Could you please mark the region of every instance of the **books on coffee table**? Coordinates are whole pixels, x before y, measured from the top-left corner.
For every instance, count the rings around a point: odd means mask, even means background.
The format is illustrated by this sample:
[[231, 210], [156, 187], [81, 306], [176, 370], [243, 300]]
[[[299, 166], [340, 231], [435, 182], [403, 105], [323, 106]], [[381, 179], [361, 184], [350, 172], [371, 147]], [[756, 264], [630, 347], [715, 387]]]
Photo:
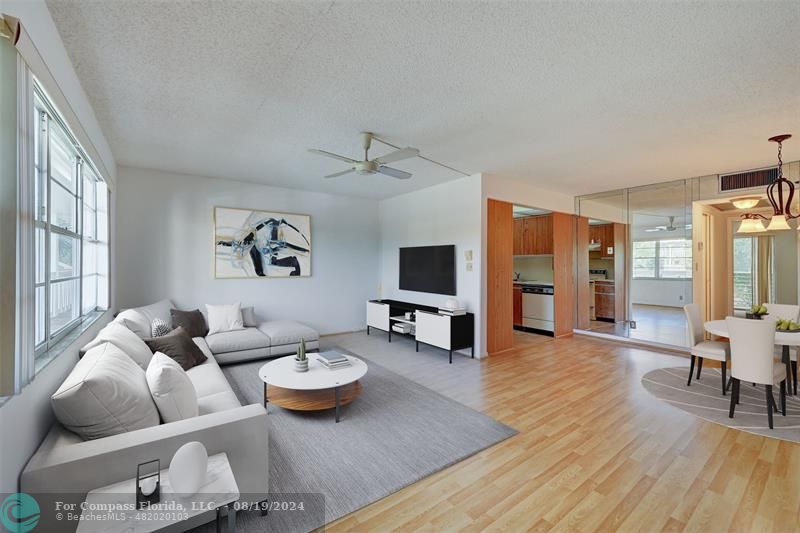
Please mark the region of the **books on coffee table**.
[[318, 361], [327, 368], [332, 369], [336, 369], [351, 366], [351, 363], [348, 358], [339, 352], [332, 351], [318, 352]]

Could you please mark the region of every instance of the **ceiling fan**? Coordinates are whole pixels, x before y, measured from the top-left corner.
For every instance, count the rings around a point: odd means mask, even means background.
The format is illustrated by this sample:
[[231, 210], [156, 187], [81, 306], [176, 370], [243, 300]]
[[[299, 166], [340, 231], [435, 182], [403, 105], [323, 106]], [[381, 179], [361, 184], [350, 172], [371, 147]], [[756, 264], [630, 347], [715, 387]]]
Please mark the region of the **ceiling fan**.
[[309, 152], [343, 161], [351, 165], [350, 169], [324, 176], [326, 178], [333, 178], [345, 175], [354, 172], [363, 175], [368, 175], [378, 173], [390, 176], [397, 179], [409, 179], [413, 174], [387, 166], [386, 164], [414, 157], [419, 155], [419, 149], [408, 147], [390, 153], [371, 160], [369, 159], [368, 154], [371, 144], [373, 138], [373, 134], [369, 132], [362, 132], [361, 135], [364, 152], [364, 160], [357, 160], [322, 150], [316, 149], [308, 149]]
[[[645, 232], [661, 232], [665, 231], [670, 232], [675, 231], [680, 228], [674, 225], [675, 216], [668, 216], [668, 223], [665, 227], [664, 225], [644, 229]], [[687, 224], [682, 227], [686, 230], [691, 229], [691, 224]]]

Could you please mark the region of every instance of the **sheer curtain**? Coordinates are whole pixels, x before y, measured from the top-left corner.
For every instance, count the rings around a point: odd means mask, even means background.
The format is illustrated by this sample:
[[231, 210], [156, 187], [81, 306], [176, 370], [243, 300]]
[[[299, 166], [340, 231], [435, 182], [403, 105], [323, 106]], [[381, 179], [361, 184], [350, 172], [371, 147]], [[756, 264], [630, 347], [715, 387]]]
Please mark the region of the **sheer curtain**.
[[773, 263], [773, 237], [769, 236], [759, 236], [757, 239], [757, 255], [756, 259], [757, 283], [757, 298], [754, 300], [758, 303], [774, 302]]

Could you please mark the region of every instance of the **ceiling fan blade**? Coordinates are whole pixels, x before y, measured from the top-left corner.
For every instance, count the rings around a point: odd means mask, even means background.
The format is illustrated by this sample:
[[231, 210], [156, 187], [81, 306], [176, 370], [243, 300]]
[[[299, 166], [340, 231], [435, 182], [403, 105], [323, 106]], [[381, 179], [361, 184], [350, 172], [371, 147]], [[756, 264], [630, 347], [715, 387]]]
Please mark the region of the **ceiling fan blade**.
[[379, 157], [374, 161], [380, 165], [386, 164], [413, 157], [419, 155], [419, 150], [415, 148], [407, 147], [390, 153]]
[[333, 178], [345, 175], [354, 172], [353, 168], [347, 170], [339, 172], [324, 176], [324, 178]]
[[316, 149], [309, 149], [308, 151], [312, 153], [332, 158], [345, 162], [350, 163], [355, 163], [356, 161], [352, 159], [346, 157], [322, 150]]
[[412, 177], [412, 174], [401, 170], [385, 166], [382, 166], [377, 169], [377, 172], [399, 179], [408, 179]]

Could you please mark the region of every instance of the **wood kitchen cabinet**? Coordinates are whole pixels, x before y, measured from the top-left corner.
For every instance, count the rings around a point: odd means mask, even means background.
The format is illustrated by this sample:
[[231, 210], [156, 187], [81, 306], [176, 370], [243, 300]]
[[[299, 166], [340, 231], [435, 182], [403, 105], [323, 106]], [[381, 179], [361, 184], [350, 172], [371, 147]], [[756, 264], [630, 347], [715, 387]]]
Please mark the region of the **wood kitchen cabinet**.
[[615, 284], [612, 282], [607, 282], [595, 281], [595, 315], [597, 319], [615, 320]]
[[525, 218], [515, 218], [513, 225], [513, 255], [525, 255], [524, 251], [524, 242]]
[[553, 220], [552, 215], [544, 215], [519, 218], [514, 220], [513, 239], [513, 245], [514, 255], [553, 255]]
[[614, 252], [615, 243], [614, 232], [614, 224], [603, 224], [601, 225], [591, 225], [589, 228], [589, 238], [590, 242], [600, 244], [599, 255], [602, 258], [614, 258]]
[[522, 317], [522, 287], [518, 285], [514, 285], [513, 290], [513, 326], [523, 326]]

